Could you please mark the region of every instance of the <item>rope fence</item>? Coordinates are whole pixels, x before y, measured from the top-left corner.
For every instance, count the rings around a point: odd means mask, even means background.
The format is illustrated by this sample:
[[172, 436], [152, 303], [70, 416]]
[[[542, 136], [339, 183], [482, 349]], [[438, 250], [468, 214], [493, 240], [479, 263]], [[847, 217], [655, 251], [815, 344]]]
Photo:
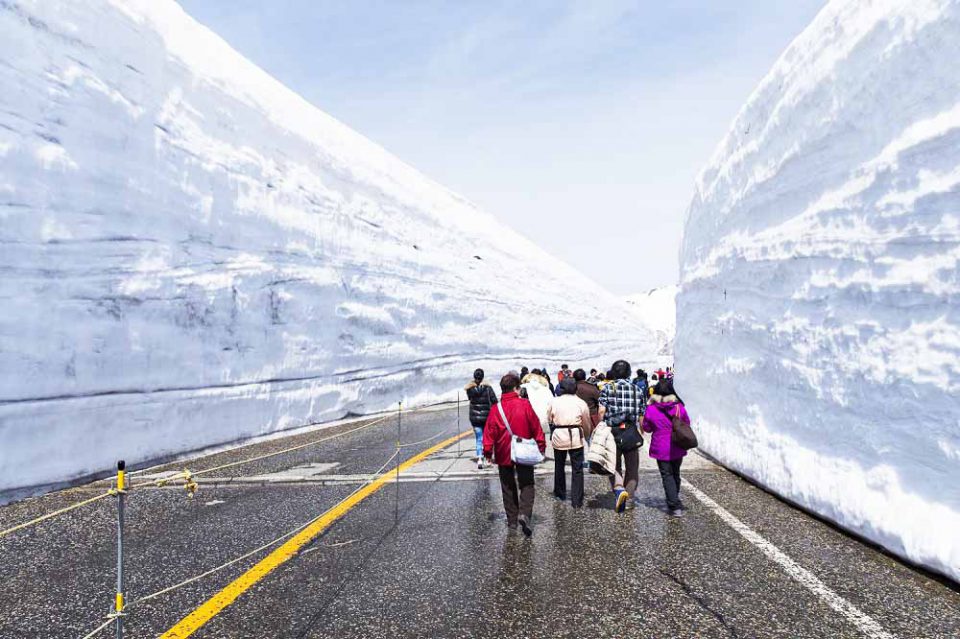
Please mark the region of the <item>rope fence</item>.
[[[119, 461], [115, 483], [104, 492], [0, 531], [0, 539], [110, 497], [117, 497], [117, 591], [114, 605], [104, 621], [81, 638], [92, 639], [112, 625], [116, 625], [116, 637], [123, 639], [123, 617], [127, 616], [129, 610], [222, 571], [269, 549], [296, 535], [325, 516], [324, 512], [266, 543], [201, 573], [131, 601], [126, 601], [124, 590], [123, 563], [124, 501], [131, 490], [150, 486], [162, 487], [181, 480], [191, 499], [199, 486], [198, 477], [226, 469], [233, 468], [301, 450], [378, 426], [395, 416], [397, 423], [395, 449], [388, 459], [344, 499], [350, 499], [370, 485], [391, 473], [396, 472], [395, 509], [394, 528], [399, 524], [399, 493], [401, 458], [404, 449], [421, 446], [435, 440], [448, 433], [450, 429], [443, 429], [428, 438], [412, 442], [401, 443], [402, 413], [413, 413], [453, 402], [442, 402], [405, 410], [399, 402], [396, 413], [388, 413], [354, 428], [275, 451], [194, 471], [187, 469], [159, 478], [139, 482], [134, 486], [129, 480], [129, 475], [143, 474], [146, 469], [126, 474], [124, 461]], [[457, 403], [457, 430], [459, 435], [460, 396], [458, 392]], [[396, 460], [396, 469], [385, 473], [385, 469]]]
[[[356, 428], [344, 431], [308, 442], [257, 456], [196, 471], [184, 470], [169, 476], [135, 484], [130, 488], [136, 488], [148, 485], [161, 487], [180, 480], [184, 480], [186, 489], [191, 496], [199, 486], [192, 478], [210, 473], [259, 461], [310, 447], [371, 428], [384, 422], [393, 417], [394, 413], [388, 413]], [[45, 514], [0, 531], [0, 539], [17, 532], [101, 500], [116, 494], [115, 489], [111, 488], [100, 494], [63, 508]], [[403, 412], [413, 413], [453, 402], [439, 402], [407, 410]], [[144, 473], [147, 469], [141, 469], [127, 474], [133, 476]], [[411, 446], [417, 443], [403, 445]]]
[[[278, 537], [256, 548], [206, 571], [147, 595], [126, 604], [123, 610], [125, 612], [134, 607], [184, 587], [223, 570], [258, 554], [270, 548], [295, 535], [323, 517], [325, 513], [321, 513], [315, 517]], [[368, 479], [349, 494], [347, 498], [359, 492], [366, 486], [387, 473], [383, 472], [399, 455], [401, 451], [397, 450]], [[118, 613], [114, 612], [107, 616], [107, 620], [86, 635], [81, 639], [92, 639], [115, 622]]]

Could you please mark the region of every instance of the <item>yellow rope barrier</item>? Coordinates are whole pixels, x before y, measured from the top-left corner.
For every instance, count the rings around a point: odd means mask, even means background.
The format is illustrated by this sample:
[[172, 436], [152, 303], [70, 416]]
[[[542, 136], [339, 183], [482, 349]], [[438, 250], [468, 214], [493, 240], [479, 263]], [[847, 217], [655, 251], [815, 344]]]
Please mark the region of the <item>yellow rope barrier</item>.
[[[255, 555], [295, 535], [325, 515], [321, 514], [280, 536], [252, 550], [204, 572], [125, 604], [124, 611], [128, 610], [133, 607], [188, 585], [238, 563]], [[372, 474], [370, 478], [351, 492], [348, 498], [356, 494], [368, 485], [383, 475], [384, 469], [399, 455], [399, 451], [395, 451], [377, 471]], [[83, 637], [83, 639], [91, 639], [109, 626], [114, 620], [116, 614], [111, 614], [106, 621]]]
[[[185, 480], [185, 486], [191, 498], [199, 486], [193, 479], [197, 476], [228, 468], [234, 467], [302, 449], [370, 428], [381, 423], [394, 416], [390, 413], [358, 427], [309, 442], [270, 453], [193, 472], [186, 469], [174, 475], [143, 483], [148, 483], [159, 487], [180, 479]], [[81, 507], [95, 502], [115, 494], [116, 490], [112, 489], [104, 493], [88, 499], [22, 523], [5, 530], [0, 531], [0, 538], [64, 514]], [[431, 407], [432, 405], [410, 410], [403, 412], [414, 412]]]
[[37, 524], [52, 518], [66, 513], [81, 507], [98, 501], [115, 494], [115, 491], [112, 489], [104, 493], [69, 506], [46, 514], [26, 522], [24, 522], [6, 530], [0, 531], [0, 538], [4, 537], [12, 533]]

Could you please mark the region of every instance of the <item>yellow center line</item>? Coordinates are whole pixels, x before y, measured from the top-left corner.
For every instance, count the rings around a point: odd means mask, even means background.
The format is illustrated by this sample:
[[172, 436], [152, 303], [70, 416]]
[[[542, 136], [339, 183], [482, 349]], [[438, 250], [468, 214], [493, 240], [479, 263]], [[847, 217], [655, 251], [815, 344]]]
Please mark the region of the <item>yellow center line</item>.
[[[365, 499], [394, 479], [397, 467], [374, 480], [327, 511], [315, 521], [273, 551], [231, 583], [205, 602], [162, 635], [160, 639], [185, 639], [198, 630], [221, 611], [232, 603], [241, 595], [281, 565], [296, 555], [298, 551]], [[404, 471], [468, 435], [472, 435], [471, 430], [449, 438], [421, 452], [399, 465], [399, 472]]]

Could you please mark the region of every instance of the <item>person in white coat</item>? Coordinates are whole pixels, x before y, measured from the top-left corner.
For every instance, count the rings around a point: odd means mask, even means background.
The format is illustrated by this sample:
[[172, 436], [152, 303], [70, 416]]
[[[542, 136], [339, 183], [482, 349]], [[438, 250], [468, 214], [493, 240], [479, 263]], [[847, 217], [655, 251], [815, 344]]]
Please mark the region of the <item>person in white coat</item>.
[[529, 374], [526, 381], [521, 386], [525, 396], [529, 401], [540, 420], [542, 429], [547, 432], [549, 423], [547, 417], [547, 410], [553, 397], [554, 397], [546, 383], [546, 380], [539, 375]]
[[571, 503], [574, 508], [582, 508], [584, 496], [583, 462], [585, 441], [593, 428], [588, 405], [576, 395], [577, 383], [574, 379], [568, 378], [561, 381], [557, 388], [558, 396], [552, 399], [547, 410], [547, 416], [552, 433], [551, 438], [555, 461], [554, 495], [561, 500], [566, 500], [566, 478], [565, 469], [567, 456], [569, 455], [572, 469], [571, 496]]

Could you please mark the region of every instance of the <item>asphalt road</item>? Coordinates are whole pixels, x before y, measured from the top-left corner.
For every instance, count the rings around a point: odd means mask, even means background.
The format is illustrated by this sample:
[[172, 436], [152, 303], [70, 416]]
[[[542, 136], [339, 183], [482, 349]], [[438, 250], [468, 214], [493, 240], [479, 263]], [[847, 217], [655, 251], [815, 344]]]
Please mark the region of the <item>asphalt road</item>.
[[[698, 637], [713, 638], [891, 637], [960, 638], [960, 592], [794, 509], [696, 455], [685, 466], [687, 517], [677, 520], [664, 516], [662, 489], [653, 462], [644, 456], [636, 509], [615, 514], [605, 479], [587, 476], [587, 506], [578, 512], [551, 497], [552, 469], [546, 464], [538, 478], [533, 538], [507, 531], [494, 471], [479, 472], [469, 460], [473, 437], [440, 451], [353, 507], [288, 561], [252, 584], [191, 636], [198, 637]], [[250, 552], [332, 508], [365, 483], [396, 452], [395, 418], [355, 431], [364, 421], [269, 441], [150, 470], [133, 477], [142, 484], [127, 499], [127, 601], [134, 601]], [[113, 601], [115, 560], [115, 500], [109, 498], [0, 539], [0, 637], [82, 637], [102, 622]], [[129, 609], [125, 622], [126, 637], [158, 637], [272, 552], [270, 547], [213, 574]], [[456, 433], [456, 411], [447, 409], [404, 414], [401, 437], [405, 459]], [[101, 492], [101, 482], [0, 508], [0, 530]], [[144, 485], [169, 470], [205, 470], [340, 434], [317, 445], [202, 474], [200, 491], [190, 500], [181, 487], [155, 488]]]

